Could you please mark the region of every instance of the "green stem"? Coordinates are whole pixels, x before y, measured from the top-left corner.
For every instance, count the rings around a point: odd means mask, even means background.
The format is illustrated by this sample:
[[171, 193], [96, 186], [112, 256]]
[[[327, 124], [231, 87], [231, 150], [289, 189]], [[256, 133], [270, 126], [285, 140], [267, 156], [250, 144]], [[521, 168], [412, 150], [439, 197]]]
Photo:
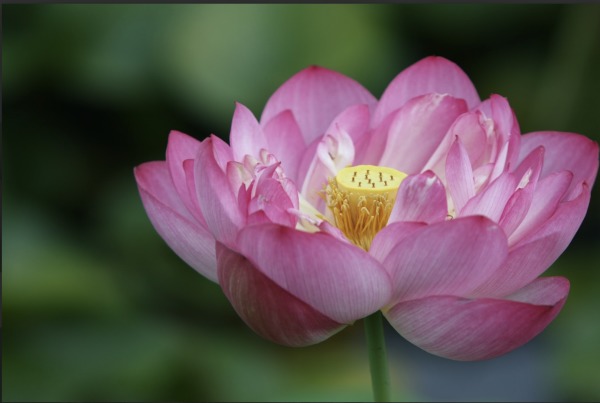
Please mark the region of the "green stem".
[[387, 358], [383, 328], [382, 313], [378, 311], [364, 319], [364, 324], [366, 333], [366, 337], [368, 349], [371, 378], [374, 401], [379, 402], [391, 402], [390, 389], [390, 384]]

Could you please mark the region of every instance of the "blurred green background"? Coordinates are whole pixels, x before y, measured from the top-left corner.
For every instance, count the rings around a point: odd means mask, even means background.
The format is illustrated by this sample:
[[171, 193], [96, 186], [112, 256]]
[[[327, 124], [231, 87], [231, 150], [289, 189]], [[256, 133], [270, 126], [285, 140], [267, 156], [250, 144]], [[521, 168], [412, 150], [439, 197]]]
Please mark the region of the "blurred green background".
[[[555, 5], [477, 4], [277, 5], [140, 5], [11, 4], [2, 6], [2, 120], [3, 142], [2, 244], [3, 290], [2, 401], [266, 401], [333, 400], [358, 401], [371, 399], [369, 372], [361, 322], [321, 344], [303, 349], [283, 348], [260, 339], [239, 320], [218, 286], [200, 276], [177, 257], [154, 231], [143, 209], [133, 176], [132, 167], [146, 161], [163, 159], [169, 130], [176, 129], [201, 139], [211, 133], [227, 138], [235, 100], [244, 103], [258, 116], [271, 93], [290, 76], [314, 63], [354, 77], [379, 98], [388, 82], [404, 68], [427, 55], [442, 55], [458, 63], [472, 79], [483, 99], [495, 92], [508, 97], [524, 131], [555, 130], [578, 132], [600, 141], [600, 4]], [[570, 298], [559, 317], [533, 342], [499, 359], [476, 363], [461, 363], [440, 359], [411, 346], [390, 328], [386, 329], [395, 398], [415, 401], [600, 400], [600, 191], [596, 183], [589, 212], [573, 243], [548, 273], [567, 276], [572, 285]]]

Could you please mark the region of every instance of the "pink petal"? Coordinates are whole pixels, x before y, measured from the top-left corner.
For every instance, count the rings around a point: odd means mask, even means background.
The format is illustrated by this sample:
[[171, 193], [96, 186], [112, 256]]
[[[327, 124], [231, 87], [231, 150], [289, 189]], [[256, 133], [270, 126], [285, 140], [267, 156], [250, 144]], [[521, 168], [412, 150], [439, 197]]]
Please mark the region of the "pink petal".
[[448, 190], [452, 198], [454, 209], [457, 213], [461, 211], [465, 205], [475, 194], [472, 166], [465, 148], [462, 144], [461, 140], [457, 136], [456, 140], [450, 148], [446, 161], [446, 179], [448, 186]]
[[421, 174], [409, 176], [403, 180], [397, 194], [395, 203], [387, 224], [397, 221], [417, 221], [431, 223], [445, 220], [447, 216], [448, 211], [445, 188], [432, 171], [427, 171]]
[[589, 188], [584, 188], [579, 196], [573, 200], [559, 205], [554, 215], [528, 236], [524, 238], [511, 248], [508, 257], [500, 269], [491, 276], [487, 281], [474, 291], [473, 295], [498, 296], [503, 296], [520, 288], [532, 281], [549, 268], [552, 263], [562, 254], [573, 238], [583, 219], [589, 203], [590, 193]]
[[459, 212], [460, 216], [482, 215], [496, 222], [499, 221], [508, 201], [516, 189], [517, 183], [512, 173], [504, 173], [489, 185], [480, 193], [468, 201], [464, 208]]
[[174, 252], [188, 264], [200, 273], [212, 281], [217, 281], [217, 276], [215, 252], [215, 241], [213, 236], [192, 217], [179, 197], [170, 176], [166, 162], [157, 161], [143, 164], [135, 168], [134, 172], [140, 194], [146, 211], [155, 229]]
[[407, 173], [419, 173], [423, 168], [456, 118], [461, 114], [467, 111], [465, 100], [454, 98], [448, 95], [429, 94], [411, 100], [400, 110], [391, 124], [387, 137], [387, 142], [380, 161], [379, 165], [391, 167]]
[[196, 189], [200, 208], [205, 219], [209, 230], [219, 242], [230, 244], [235, 239], [237, 231], [244, 223], [245, 218], [238, 207], [237, 196], [230, 187], [227, 177], [215, 159], [214, 142], [213, 138], [209, 138], [202, 143], [195, 160], [194, 175], [196, 182]]
[[480, 103], [480, 99], [472, 83], [466, 74], [454, 63], [442, 57], [430, 56], [410, 66], [393, 79], [384, 92], [374, 114], [372, 127], [378, 126], [388, 114], [401, 107], [411, 99], [415, 97], [431, 93], [448, 94], [453, 97], [465, 100], [469, 109], [471, 109]]
[[286, 176], [298, 183], [298, 172], [300, 161], [304, 153], [306, 146], [299, 127], [291, 111], [285, 110], [277, 115], [266, 123], [263, 128], [269, 151], [280, 161], [282, 162], [282, 166]]
[[572, 198], [574, 189], [581, 182], [585, 180], [590, 187], [593, 184], [598, 171], [599, 161], [599, 150], [598, 143], [584, 136], [578, 134], [561, 132], [547, 131], [530, 133], [522, 136], [522, 141], [520, 155], [521, 160], [531, 152], [531, 151], [541, 145], [545, 148], [544, 165], [542, 171], [542, 178], [554, 172], [559, 172], [565, 170], [571, 171], [574, 175], [573, 180], [567, 192], [567, 199]]
[[383, 266], [373, 258], [357, 247], [340, 241], [324, 233], [309, 233], [273, 224], [260, 224], [246, 227], [242, 229], [237, 239], [238, 250], [262, 273], [282, 288], [323, 314], [340, 323], [349, 323], [366, 316], [380, 309], [390, 298], [391, 286], [389, 277]]
[[434, 295], [466, 295], [486, 280], [502, 263], [507, 255], [507, 240], [501, 228], [484, 217], [476, 216], [445, 221], [427, 226], [397, 244], [382, 263], [392, 274], [394, 290], [393, 301], [413, 299]]
[[402, 302], [394, 306], [385, 313], [386, 318], [399, 333], [413, 344], [435, 355], [456, 360], [466, 361], [490, 359], [509, 352], [525, 344], [542, 331], [559, 313], [567, 298], [569, 287], [568, 281], [560, 277], [551, 277], [537, 280], [507, 299], [470, 299], [448, 296], [436, 296]]
[[309, 144], [317, 138], [323, 135], [333, 118], [349, 106], [356, 104], [366, 104], [373, 107], [377, 100], [363, 87], [355, 81], [339, 73], [321, 67], [311, 66], [296, 74], [287, 81], [271, 96], [266, 105], [261, 118], [261, 122], [267, 122], [281, 112], [288, 109], [292, 111], [302, 131], [305, 143]]
[[259, 157], [261, 149], [268, 149], [267, 139], [258, 122], [250, 110], [240, 103], [236, 103], [236, 107], [232, 121], [230, 137], [230, 142], [233, 153], [233, 158], [237, 161], [242, 161], [245, 155], [249, 155], [255, 157]]
[[324, 315], [278, 285], [266, 276], [245, 258], [217, 242], [217, 253], [219, 282], [225, 294], [238, 314], [250, 328], [263, 337], [274, 342], [288, 346], [300, 347], [315, 344], [328, 338], [346, 326], [341, 324]]

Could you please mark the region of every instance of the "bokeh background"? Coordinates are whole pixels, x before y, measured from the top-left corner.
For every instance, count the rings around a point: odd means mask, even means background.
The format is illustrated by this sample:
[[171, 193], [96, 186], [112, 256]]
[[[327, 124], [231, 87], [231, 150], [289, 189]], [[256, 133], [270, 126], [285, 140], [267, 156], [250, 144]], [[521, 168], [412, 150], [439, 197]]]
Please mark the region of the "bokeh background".
[[[2, 401], [276, 401], [367, 400], [371, 398], [367, 355], [360, 321], [320, 345], [299, 349], [285, 348], [260, 339], [241, 322], [218, 287], [181, 262], [154, 231], [141, 205], [132, 168], [145, 161], [163, 159], [169, 130], [176, 129], [201, 139], [213, 132], [227, 140], [235, 100], [244, 103], [258, 116], [271, 93], [290, 76], [313, 63], [334, 69], [359, 81], [377, 97], [400, 70], [432, 53], [456, 61], [472, 79], [483, 99], [495, 92], [508, 97], [524, 131], [555, 130], [578, 132], [600, 141], [600, 5], [473, 4], [251, 5], [178, 4], [135, 5], [13, 4], [2, 6], [2, 130], [3, 134], [2, 245], [3, 288]], [[587, 217], [570, 247], [547, 273], [569, 277], [573, 289], [563, 312], [536, 340], [499, 359], [474, 363], [454, 362], [434, 357], [410, 345], [388, 326], [386, 330], [394, 397], [414, 401], [600, 400], [600, 191], [596, 183]]]

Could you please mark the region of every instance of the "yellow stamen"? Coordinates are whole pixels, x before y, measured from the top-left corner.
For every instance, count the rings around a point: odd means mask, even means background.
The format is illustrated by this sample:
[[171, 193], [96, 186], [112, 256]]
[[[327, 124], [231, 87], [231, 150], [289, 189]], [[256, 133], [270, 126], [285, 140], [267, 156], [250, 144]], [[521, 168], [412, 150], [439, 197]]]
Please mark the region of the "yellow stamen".
[[365, 250], [369, 250], [372, 241], [376, 234], [386, 225], [395, 202], [396, 195], [401, 182], [407, 175], [392, 168], [367, 165], [362, 165], [351, 167], [347, 167], [339, 171], [336, 177], [330, 180], [325, 190], [327, 205], [333, 213], [335, 224], [346, 236], [352, 242]]

